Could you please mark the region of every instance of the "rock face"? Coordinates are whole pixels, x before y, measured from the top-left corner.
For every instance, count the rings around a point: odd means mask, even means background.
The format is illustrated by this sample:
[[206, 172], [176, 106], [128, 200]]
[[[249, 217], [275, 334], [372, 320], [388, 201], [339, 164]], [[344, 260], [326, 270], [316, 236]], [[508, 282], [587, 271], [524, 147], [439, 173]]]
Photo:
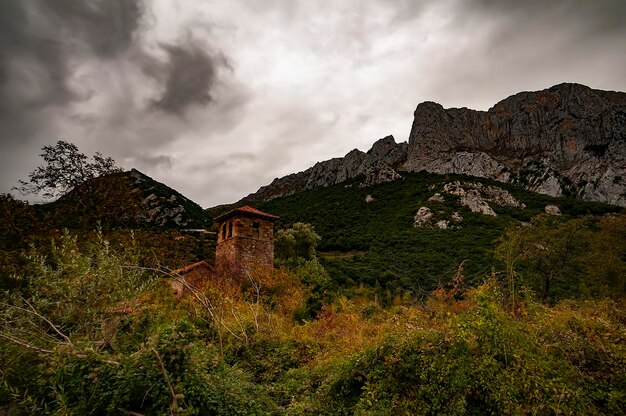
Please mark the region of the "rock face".
[[487, 186], [477, 182], [468, 182], [462, 183], [458, 181], [454, 181], [444, 185], [443, 191], [451, 195], [458, 196], [461, 204], [467, 207], [473, 212], [491, 216], [497, 216], [489, 204], [490, 202], [502, 206], [525, 208], [525, 205], [517, 200], [507, 191], [501, 188], [493, 186]]
[[[459, 212], [454, 212], [450, 215], [446, 214], [444, 210], [434, 213], [432, 208], [435, 203], [442, 203], [447, 199], [454, 197], [458, 198], [460, 204], [469, 208], [472, 212], [489, 216], [498, 216], [489, 204], [510, 207], [515, 207], [524, 209], [526, 205], [515, 198], [506, 190], [495, 186], [485, 185], [479, 182], [466, 182], [455, 181], [444, 184], [441, 193], [437, 192], [428, 199], [426, 204], [431, 206], [423, 206], [419, 208], [414, 218], [414, 227], [447, 229], [452, 227], [453, 228], [463, 221], [463, 218]], [[548, 212], [548, 206], [545, 211]]]
[[417, 172], [423, 170], [438, 174], [454, 173], [494, 179], [503, 182], [518, 184], [534, 191], [553, 196], [570, 196], [622, 206], [626, 206], [626, 93], [596, 90], [577, 84], [561, 84], [542, 91], [518, 93], [501, 101], [487, 111], [477, 111], [464, 108], [445, 109], [435, 102], [424, 102], [417, 106], [408, 143], [396, 143], [392, 136], [379, 139], [367, 153], [354, 149], [344, 157], [321, 162], [303, 172], [276, 179], [245, 199], [252, 201], [263, 201], [317, 187], [327, 186], [363, 176], [360, 187], [400, 179], [403, 172]]
[[465, 174], [519, 184], [538, 192], [554, 196], [572, 195], [585, 199], [626, 206], [626, 93], [595, 90], [579, 84], [561, 84], [543, 91], [519, 93], [502, 101], [487, 111], [476, 111], [463, 108], [444, 109], [441, 105], [431, 102], [422, 103], [417, 107], [409, 141], [408, 156], [401, 170]]
[[166, 227], [172, 227], [176, 228], [183, 227], [203, 228], [207, 220], [201, 207], [192, 201], [165, 185], [151, 178], [135, 169], [126, 173], [131, 181], [131, 187], [141, 194], [142, 199], [141, 204], [143, 209], [140, 212], [140, 217], [136, 219], [142, 223], [149, 226]]
[[392, 136], [388, 136], [377, 141], [368, 152], [363, 152], [357, 149], [352, 150], [342, 158], [336, 158], [317, 163], [312, 167], [302, 172], [275, 179], [271, 184], [260, 188], [257, 192], [250, 195], [244, 199], [251, 201], [264, 201], [306, 190], [333, 185], [362, 176], [364, 179], [359, 186], [367, 186], [395, 180], [401, 178], [397, 170], [406, 162], [408, 145], [406, 142], [397, 144]]

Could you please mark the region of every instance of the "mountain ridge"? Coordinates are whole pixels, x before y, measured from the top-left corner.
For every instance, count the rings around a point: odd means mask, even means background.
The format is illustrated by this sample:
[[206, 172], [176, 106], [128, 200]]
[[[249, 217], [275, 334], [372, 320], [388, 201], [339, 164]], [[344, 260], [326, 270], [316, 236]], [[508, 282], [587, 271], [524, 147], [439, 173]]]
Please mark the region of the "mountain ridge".
[[366, 152], [355, 149], [341, 157], [319, 162], [306, 170], [278, 178], [242, 200], [257, 203], [307, 190], [361, 178], [359, 186], [367, 186], [399, 179], [404, 172], [452, 173], [480, 177], [520, 185], [530, 190], [552, 196], [571, 196], [586, 200], [626, 206], [626, 92], [597, 90], [580, 84], [563, 83], [540, 91], [521, 92], [503, 99], [486, 111], [457, 108], [446, 109], [440, 104], [430, 101], [421, 102], [416, 108], [408, 142], [396, 143], [392, 135], [375, 142], [370, 150]]

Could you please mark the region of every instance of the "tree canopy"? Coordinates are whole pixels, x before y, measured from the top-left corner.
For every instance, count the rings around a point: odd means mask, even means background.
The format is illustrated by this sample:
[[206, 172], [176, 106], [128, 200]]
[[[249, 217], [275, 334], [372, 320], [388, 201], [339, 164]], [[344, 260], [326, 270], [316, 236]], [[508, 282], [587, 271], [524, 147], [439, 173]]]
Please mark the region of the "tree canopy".
[[291, 228], [278, 230], [275, 239], [275, 256], [278, 263], [288, 265], [299, 265], [307, 261], [315, 259], [317, 243], [322, 239], [315, 231], [312, 225], [304, 223], [294, 223]]

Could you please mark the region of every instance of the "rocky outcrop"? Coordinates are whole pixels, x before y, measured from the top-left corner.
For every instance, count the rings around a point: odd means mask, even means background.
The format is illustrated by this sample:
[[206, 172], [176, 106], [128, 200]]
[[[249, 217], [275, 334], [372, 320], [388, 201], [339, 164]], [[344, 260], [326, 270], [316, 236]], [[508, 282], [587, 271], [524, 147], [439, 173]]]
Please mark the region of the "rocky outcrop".
[[626, 206], [626, 93], [595, 90], [579, 84], [561, 84], [543, 91], [519, 93], [502, 101], [487, 111], [476, 111], [463, 108], [444, 109], [441, 105], [431, 102], [422, 103], [417, 107], [410, 136], [407, 160], [401, 170], [465, 174], [519, 184], [534, 191], [554, 196], [572, 195], [585, 199]]
[[368, 152], [363, 152], [357, 149], [352, 150], [342, 158], [336, 158], [317, 163], [312, 167], [302, 172], [275, 179], [271, 184], [260, 188], [257, 192], [250, 195], [244, 199], [250, 201], [266, 201], [276, 198], [319, 187], [324, 187], [360, 177], [364, 177], [359, 186], [368, 186], [398, 179], [402, 177], [396, 170], [406, 162], [408, 145], [406, 142], [397, 144], [392, 136], [388, 136], [377, 141]]
[[548, 215], [559, 216], [561, 215], [561, 212], [558, 206], [552, 205], [548, 205], [545, 207], [545, 211]]
[[[464, 220], [459, 212], [454, 212], [450, 216], [444, 211], [433, 212], [432, 208], [452, 197], [457, 197], [460, 204], [470, 209], [472, 212], [489, 216], [498, 216], [490, 204], [507, 207], [526, 208], [525, 204], [519, 201], [506, 190], [496, 186], [486, 185], [479, 182], [469, 182], [453, 181], [443, 185], [441, 192], [437, 192], [427, 199], [427, 206], [420, 207], [414, 217], [414, 227], [421, 227], [445, 229], [452, 228], [456, 226]], [[436, 187], [431, 189], [435, 191]], [[447, 197], [442, 194], [448, 195]]]
[[431, 220], [433, 215], [431, 209], [425, 206], [419, 208], [414, 218], [414, 227], [423, 227], [431, 225]]
[[438, 202], [442, 203], [445, 202], [445, 198], [439, 193], [436, 193], [427, 200], [430, 202]]
[[454, 181], [444, 185], [443, 192], [459, 197], [459, 202], [463, 205], [467, 207], [473, 212], [491, 216], [498, 216], [488, 203], [492, 203], [501, 206], [525, 208], [525, 204], [520, 202], [507, 191], [498, 187], [485, 185], [479, 182], [464, 182]]
[[137, 220], [147, 226], [168, 227], [180, 228], [181, 227], [189, 227], [196, 228], [205, 226], [208, 219], [200, 206], [167, 186], [151, 178], [135, 169], [126, 173], [131, 181], [131, 185], [141, 196], [141, 204], [142, 208], [139, 212]]

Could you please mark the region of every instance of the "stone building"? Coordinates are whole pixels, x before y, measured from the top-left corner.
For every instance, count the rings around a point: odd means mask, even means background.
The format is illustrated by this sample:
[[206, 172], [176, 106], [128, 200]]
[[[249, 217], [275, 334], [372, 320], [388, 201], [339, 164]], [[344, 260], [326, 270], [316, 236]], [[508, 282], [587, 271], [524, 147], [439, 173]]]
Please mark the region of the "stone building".
[[213, 268], [206, 261], [200, 261], [174, 271], [172, 275], [176, 278], [172, 281], [171, 286], [177, 296], [182, 296], [186, 291], [186, 284], [193, 288], [202, 290], [209, 281], [213, 273]]
[[245, 278], [246, 274], [261, 269], [272, 269], [274, 259], [274, 224], [278, 217], [261, 211], [249, 206], [244, 206], [230, 211], [213, 219], [218, 225], [218, 231], [215, 262], [215, 271], [219, 274], [232, 274], [239, 278]]

